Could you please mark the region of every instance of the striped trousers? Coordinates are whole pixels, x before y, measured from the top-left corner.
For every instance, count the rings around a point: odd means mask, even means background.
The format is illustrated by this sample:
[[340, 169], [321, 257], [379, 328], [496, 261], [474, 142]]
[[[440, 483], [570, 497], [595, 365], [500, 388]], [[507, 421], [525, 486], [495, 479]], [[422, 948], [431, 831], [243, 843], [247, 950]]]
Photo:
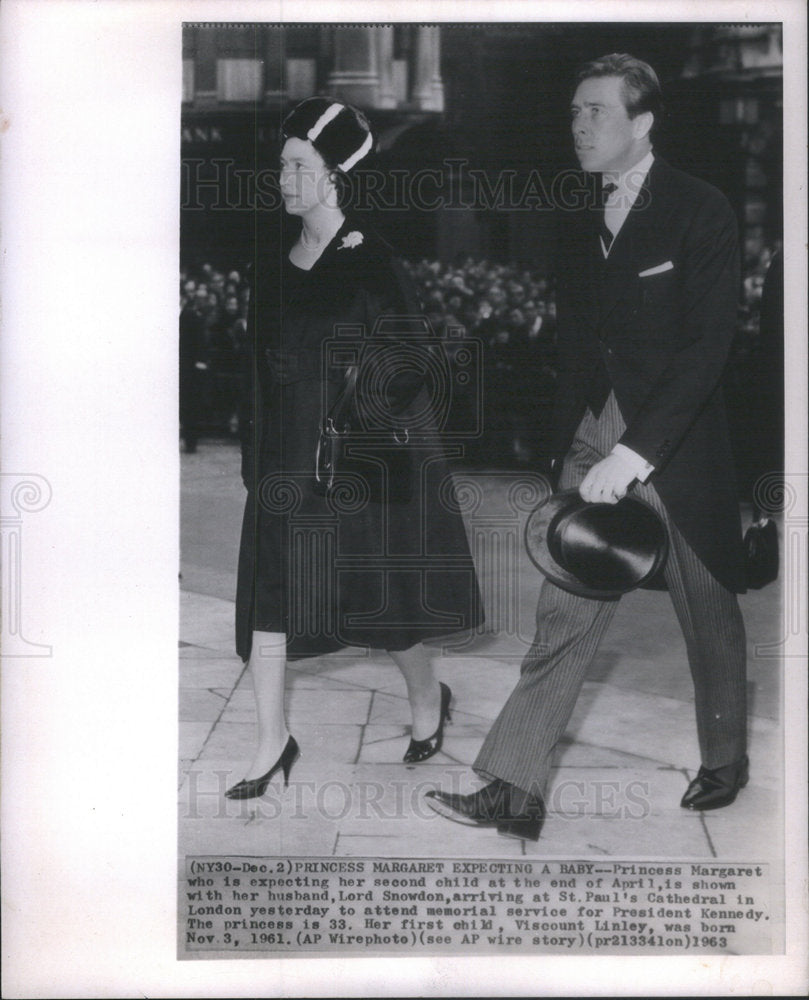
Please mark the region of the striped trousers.
[[[545, 795], [553, 752], [567, 726], [589, 666], [618, 605], [618, 600], [601, 601], [572, 595], [544, 579], [538, 600], [536, 636], [522, 663], [520, 679], [489, 732], [472, 767], [485, 778], [500, 778], [534, 794]], [[737, 598], [710, 574], [671, 521], [654, 487], [637, 483], [632, 492], [652, 505], [662, 517], [669, 533], [669, 553], [664, 575], [686, 643], [688, 659], [694, 686], [697, 729], [702, 765], [712, 769], [734, 762], [746, 753], [746, 636]], [[597, 420], [588, 408], [563, 466], [559, 489], [579, 486], [590, 467], [609, 453], [626, 427], [612, 393]]]

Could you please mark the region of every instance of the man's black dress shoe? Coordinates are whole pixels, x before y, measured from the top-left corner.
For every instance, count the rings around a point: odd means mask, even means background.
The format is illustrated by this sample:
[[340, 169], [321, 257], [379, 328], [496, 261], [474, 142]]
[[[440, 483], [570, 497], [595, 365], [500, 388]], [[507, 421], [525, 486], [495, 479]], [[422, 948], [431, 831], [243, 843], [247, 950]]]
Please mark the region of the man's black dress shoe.
[[496, 826], [498, 833], [538, 841], [544, 815], [544, 808], [541, 800], [526, 793], [512, 784], [497, 779], [478, 791], [467, 795], [431, 790], [426, 793], [428, 804], [435, 811], [446, 818], [465, 825], [484, 827]]
[[696, 777], [689, 785], [680, 803], [683, 808], [702, 811], [720, 808], [730, 804], [735, 800], [740, 789], [747, 785], [749, 778], [749, 761], [747, 755], [731, 764], [712, 770], [701, 766]]

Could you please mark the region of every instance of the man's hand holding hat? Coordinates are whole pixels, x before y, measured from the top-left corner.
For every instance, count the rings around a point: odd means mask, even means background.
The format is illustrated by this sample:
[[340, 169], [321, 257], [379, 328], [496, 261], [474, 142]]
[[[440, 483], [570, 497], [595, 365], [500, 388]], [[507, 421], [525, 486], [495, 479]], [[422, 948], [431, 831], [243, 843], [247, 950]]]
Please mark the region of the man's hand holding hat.
[[629, 488], [636, 479], [644, 484], [655, 468], [636, 452], [619, 442], [614, 447], [609, 456], [591, 468], [580, 487], [580, 496], [588, 502], [597, 502], [616, 503], [625, 496]]
[[579, 488], [580, 495], [586, 502], [598, 502], [615, 504], [626, 495], [629, 487], [637, 477], [636, 469], [628, 463], [618, 454], [612, 453], [592, 467], [588, 472]]

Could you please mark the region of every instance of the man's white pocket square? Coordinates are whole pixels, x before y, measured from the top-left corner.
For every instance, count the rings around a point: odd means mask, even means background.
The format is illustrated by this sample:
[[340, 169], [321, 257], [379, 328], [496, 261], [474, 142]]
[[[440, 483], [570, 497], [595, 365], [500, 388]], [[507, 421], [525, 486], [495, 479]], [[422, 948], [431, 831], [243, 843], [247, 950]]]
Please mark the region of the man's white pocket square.
[[673, 262], [670, 260], [661, 264], [644, 270], [638, 273], [638, 277], [644, 277], [651, 276], [671, 270], [674, 266]]

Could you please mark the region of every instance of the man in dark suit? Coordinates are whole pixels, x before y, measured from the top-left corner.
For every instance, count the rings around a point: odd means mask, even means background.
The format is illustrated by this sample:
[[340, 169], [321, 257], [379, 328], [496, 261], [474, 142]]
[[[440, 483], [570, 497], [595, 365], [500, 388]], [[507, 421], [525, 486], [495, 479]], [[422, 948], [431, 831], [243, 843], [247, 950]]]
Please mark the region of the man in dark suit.
[[[687, 809], [713, 809], [729, 804], [747, 781], [745, 676], [747, 642], [735, 594], [744, 590], [740, 519], [720, 380], [734, 333], [739, 279], [737, 224], [728, 202], [718, 190], [669, 166], [653, 153], [651, 133], [661, 114], [660, 87], [653, 68], [629, 55], [611, 55], [582, 67], [571, 107], [575, 150], [583, 170], [598, 177], [599, 205], [561, 213], [557, 303], [559, 375], [553, 423], [555, 464], [561, 490], [577, 487], [584, 501], [615, 503], [630, 490], [656, 508], [668, 530], [670, 545], [664, 577], [686, 640], [694, 691], [702, 766], [680, 802]], [[568, 723], [586, 673], [618, 602], [570, 594], [546, 580], [539, 596], [536, 637], [523, 662], [520, 680], [488, 734], [473, 767], [492, 782], [473, 795], [428, 792], [432, 808], [451, 819], [537, 840], [544, 812], [543, 802], [553, 751]]]

